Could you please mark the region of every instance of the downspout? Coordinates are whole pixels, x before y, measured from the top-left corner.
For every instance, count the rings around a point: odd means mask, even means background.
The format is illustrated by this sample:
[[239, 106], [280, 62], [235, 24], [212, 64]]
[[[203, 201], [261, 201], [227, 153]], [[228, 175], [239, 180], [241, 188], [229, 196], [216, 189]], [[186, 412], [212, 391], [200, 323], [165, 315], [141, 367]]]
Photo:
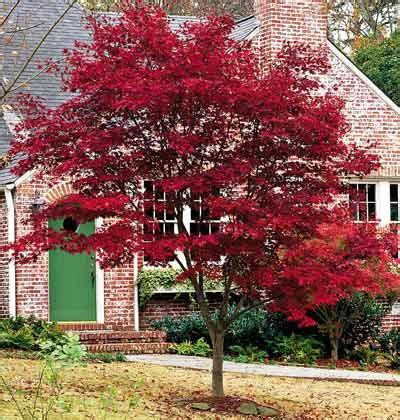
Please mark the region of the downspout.
[[139, 319], [139, 301], [138, 280], [138, 255], [137, 252], [134, 256], [134, 268], [133, 266], [134, 274], [134, 325], [135, 331], [139, 331], [140, 330]]
[[[7, 186], [5, 190], [4, 189], [5, 194], [7, 209], [8, 240], [8, 243], [15, 243], [15, 209], [13, 197], [13, 186]], [[16, 316], [16, 276], [15, 261], [11, 257], [11, 250], [10, 253], [10, 259], [8, 264], [9, 290], [9, 316], [12, 318]]]

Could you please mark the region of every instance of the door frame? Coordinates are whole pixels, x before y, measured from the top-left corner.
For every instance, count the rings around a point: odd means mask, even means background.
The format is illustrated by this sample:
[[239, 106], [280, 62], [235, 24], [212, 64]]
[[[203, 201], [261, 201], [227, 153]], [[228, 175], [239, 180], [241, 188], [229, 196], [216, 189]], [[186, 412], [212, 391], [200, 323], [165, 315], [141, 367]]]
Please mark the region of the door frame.
[[[104, 270], [101, 268], [96, 254], [96, 319], [95, 323], [99, 323], [100, 324], [104, 323]], [[49, 253], [47, 253], [47, 264], [48, 286], [47, 294], [48, 298], [48, 320], [50, 320], [50, 286], [50, 264]], [[95, 230], [101, 227], [103, 223], [103, 219], [98, 217], [95, 221]], [[80, 320], [72, 323], [76, 324], [80, 324]], [[81, 322], [87, 324], [87, 321], [83, 321]], [[58, 322], [61, 323], [68, 323], [66, 322]]]

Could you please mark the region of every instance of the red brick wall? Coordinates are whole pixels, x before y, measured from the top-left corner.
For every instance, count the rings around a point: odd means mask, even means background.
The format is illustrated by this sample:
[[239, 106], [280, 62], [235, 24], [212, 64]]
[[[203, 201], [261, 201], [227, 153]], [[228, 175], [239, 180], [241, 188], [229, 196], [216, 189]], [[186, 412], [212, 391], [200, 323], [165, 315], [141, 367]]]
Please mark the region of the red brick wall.
[[[6, 253], [0, 253], [0, 318], [7, 317], [9, 313], [8, 298], [8, 261]], [[4, 191], [0, 191], [0, 246], [5, 245], [7, 242], [8, 235], [7, 220], [7, 209]]]
[[[154, 295], [146, 305], [145, 308], [141, 308], [140, 313], [140, 328], [145, 329], [150, 328], [150, 324], [152, 321], [159, 320], [167, 316], [183, 316], [198, 311], [198, 307], [193, 300], [193, 296], [187, 293], [178, 294], [170, 293]], [[218, 307], [219, 294], [209, 294], [208, 298], [211, 309]]]
[[[134, 279], [133, 264], [125, 267], [104, 272], [104, 302], [105, 328], [112, 328], [116, 326], [133, 327], [134, 317]], [[29, 315], [33, 314], [44, 319], [48, 319], [48, 260], [47, 255], [43, 255], [38, 262], [22, 266], [18, 265], [16, 270], [17, 314]], [[33, 177], [17, 188], [16, 197], [16, 211], [17, 215], [16, 226], [16, 233], [17, 237], [27, 233], [32, 228], [24, 222], [32, 212], [32, 205], [35, 199], [53, 200], [71, 192], [70, 188], [66, 184], [53, 186], [37, 180]]]
[[400, 114], [396, 112], [386, 103], [362, 80], [357, 76], [340, 60], [332, 53], [330, 57], [332, 67], [329, 74], [329, 85], [338, 87], [337, 93], [345, 100], [345, 114], [349, 123], [351, 128], [347, 138], [352, 141], [360, 142], [361, 145], [371, 141], [379, 143], [373, 151], [380, 156], [381, 164], [381, 168], [376, 175], [388, 177], [396, 177], [400, 175]]
[[[47, 255], [43, 255], [37, 262], [27, 265], [16, 265], [16, 308], [17, 314], [32, 315], [48, 320], [48, 262]], [[31, 229], [31, 227], [24, 222], [30, 216], [32, 209], [32, 205], [35, 199], [43, 196], [47, 189], [44, 183], [36, 181], [33, 177], [33, 179], [22, 184], [17, 190], [15, 196], [16, 226], [16, 238], [28, 233]]]

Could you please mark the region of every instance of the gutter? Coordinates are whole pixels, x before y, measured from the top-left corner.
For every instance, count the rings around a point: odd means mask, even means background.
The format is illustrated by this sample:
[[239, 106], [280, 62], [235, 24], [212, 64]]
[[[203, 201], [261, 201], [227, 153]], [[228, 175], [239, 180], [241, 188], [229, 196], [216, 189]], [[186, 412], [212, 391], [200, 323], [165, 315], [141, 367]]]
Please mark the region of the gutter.
[[[8, 241], [9, 244], [15, 242], [15, 210], [13, 193], [14, 185], [10, 184], [5, 187], [4, 190], [5, 194], [7, 209]], [[9, 254], [10, 259], [8, 265], [9, 306], [9, 316], [12, 318], [16, 316], [16, 275], [15, 260], [11, 258], [11, 251]]]

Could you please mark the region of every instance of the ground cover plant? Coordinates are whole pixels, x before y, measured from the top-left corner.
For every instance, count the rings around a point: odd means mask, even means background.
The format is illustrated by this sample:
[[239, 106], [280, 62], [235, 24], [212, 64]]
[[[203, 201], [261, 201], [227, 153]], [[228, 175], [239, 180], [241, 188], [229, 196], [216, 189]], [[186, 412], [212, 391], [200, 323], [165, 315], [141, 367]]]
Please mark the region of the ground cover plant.
[[[282, 312], [303, 325], [315, 322], [308, 314], [319, 305], [331, 305], [360, 289], [377, 295], [399, 284], [399, 276], [392, 272], [391, 234], [377, 231], [375, 224], [352, 224], [348, 206], [337, 203], [337, 196], [348, 191], [342, 180], [349, 176], [364, 176], [380, 166], [366, 143], [362, 148], [343, 140], [348, 128], [342, 112], [343, 101], [321, 83], [330, 66], [325, 54], [303, 45], [286, 45], [270, 69], [260, 70], [258, 57], [250, 43], [239, 43], [230, 37], [234, 24], [232, 18], [215, 16], [183, 26], [178, 34], [173, 32], [165, 14], [160, 8], [129, 6], [120, 14], [88, 19], [91, 41], [77, 44], [66, 55], [62, 72], [63, 88], [74, 95], [56, 108], [47, 107], [36, 98], [23, 97], [19, 106], [25, 117], [17, 127], [9, 158], [19, 158], [14, 170], [19, 176], [31, 170], [53, 183], [66, 178], [71, 179], [74, 194], [43, 205], [30, 219], [32, 230], [11, 246], [18, 263], [27, 263], [38, 258], [41, 253], [58, 247], [71, 253], [96, 252], [103, 269], [130, 264], [136, 253], [144, 251], [150, 264], [164, 266], [173, 259], [182, 270], [181, 280], [190, 279], [196, 300], [207, 327], [213, 350], [212, 388], [214, 396], [223, 396], [223, 352], [225, 335], [231, 324], [253, 306], [268, 303], [272, 310]], [[74, 232], [52, 231], [47, 220], [67, 217], [84, 223], [101, 217], [109, 221], [89, 236]], [[216, 282], [222, 292], [221, 304], [216, 311], [207, 302], [205, 279]], [[162, 213], [174, 218], [174, 233], [161, 230], [158, 217]], [[190, 207], [196, 222], [188, 225], [184, 216]], [[164, 203], [157, 200], [161, 192], [169, 197]], [[237, 302], [236, 311], [228, 312], [232, 302]]]

